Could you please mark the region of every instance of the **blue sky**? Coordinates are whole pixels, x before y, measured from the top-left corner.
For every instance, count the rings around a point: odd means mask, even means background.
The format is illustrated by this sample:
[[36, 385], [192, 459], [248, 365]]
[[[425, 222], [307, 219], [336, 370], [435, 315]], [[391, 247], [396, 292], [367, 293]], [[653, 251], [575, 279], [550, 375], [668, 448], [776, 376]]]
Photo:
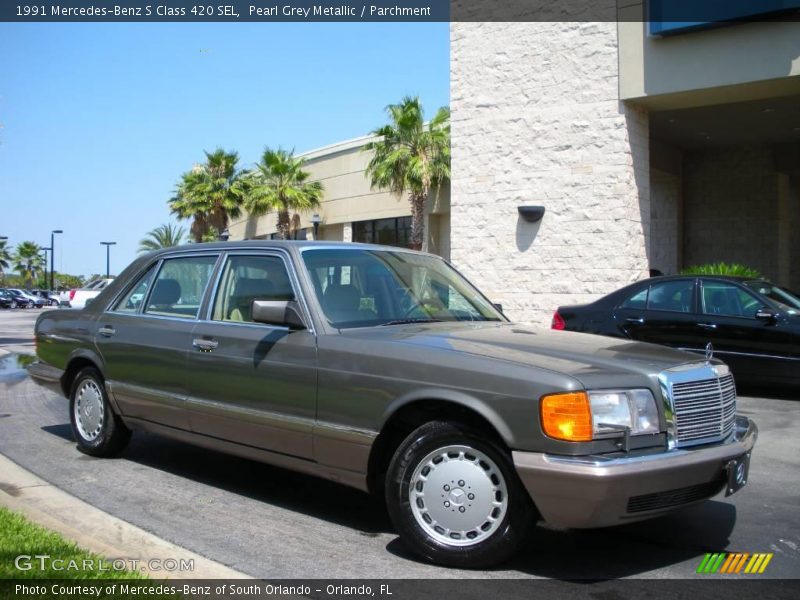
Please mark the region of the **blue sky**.
[[212, 24], [4, 24], [0, 24], [0, 208], [0, 235], [8, 236], [10, 246], [27, 239], [47, 247], [52, 229], [64, 229], [56, 239], [56, 270], [83, 275], [105, 272], [105, 250], [100, 241], [117, 241], [111, 252], [111, 271], [117, 273], [135, 257], [139, 240], [153, 227], [172, 221], [166, 203], [181, 173], [204, 158], [203, 151], [218, 147], [239, 151], [242, 167], [257, 162], [265, 145], [293, 148], [301, 152], [363, 135], [385, 122], [384, 107], [408, 95], [420, 95], [428, 113], [449, 102], [449, 24], [306, 23]]

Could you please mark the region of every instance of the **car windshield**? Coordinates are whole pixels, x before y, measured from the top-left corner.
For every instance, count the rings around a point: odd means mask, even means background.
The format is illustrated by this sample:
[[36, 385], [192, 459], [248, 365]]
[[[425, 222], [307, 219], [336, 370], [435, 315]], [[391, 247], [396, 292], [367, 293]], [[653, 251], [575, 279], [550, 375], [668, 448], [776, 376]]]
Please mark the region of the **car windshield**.
[[441, 321], [500, 321], [504, 319], [491, 303], [444, 261], [436, 257], [399, 250], [347, 249], [308, 248], [304, 250], [302, 256], [313, 283], [318, 300], [328, 321], [337, 328], [345, 328]]
[[767, 281], [759, 280], [757, 281], [746, 281], [745, 285], [770, 300], [774, 307], [785, 311], [790, 314], [795, 315], [800, 314], [800, 294], [779, 286], [773, 284]]

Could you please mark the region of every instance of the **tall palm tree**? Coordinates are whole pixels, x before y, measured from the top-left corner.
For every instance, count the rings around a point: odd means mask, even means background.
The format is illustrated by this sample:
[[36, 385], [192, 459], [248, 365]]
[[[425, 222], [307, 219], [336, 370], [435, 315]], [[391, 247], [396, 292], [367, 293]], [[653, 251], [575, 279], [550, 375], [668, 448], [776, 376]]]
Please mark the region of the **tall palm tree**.
[[242, 170], [237, 169], [238, 153], [218, 149], [211, 153], [205, 151], [206, 162], [184, 173], [176, 187], [174, 195], [169, 202], [171, 212], [182, 219], [192, 219], [191, 234], [196, 242], [205, 241], [211, 232], [218, 236], [226, 229], [231, 218], [237, 218], [241, 213], [241, 207], [245, 190]]
[[25, 287], [30, 289], [33, 281], [43, 268], [44, 260], [40, 246], [30, 241], [24, 241], [17, 246], [13, 257], [14, 265], [14, 269], [20, 273], [25, 283]]
[[140, 240], [138, 251], [141, 253], [164, 248], [176, 246], [181, 244], [185, 236], [185, 228], [178, 226], [174, 226], [171, 224], [164, 224], [148, 232], [144, 238]]
[[4, 279], [5, 269], [9, 268], [10, 265], [11, 255], [7, 246], [7, 240], [0, 240], [0, 280]]
[[244, 205], [247, 211], [253, 216], [259, 216], [273, 210], [277, 212], [277, 228], [279, 236], [283, 239], [289, 239], [291, 227], [290, 211], [305, 212], [319, 206], [324, 190], [320, 181], [308, 181], [310, 173], [302, 169], [306, 160], [294, 156], [294, 152], [281, 149], [274, 150], [266, 148], [261, 160], [250, 173]]
[[434, 116], [426, 125], [422, 105], [418, 97], [405, 97], [400, 103], [387, 106], [386, 110], [391, 122], [371, 132], [378, 139], [365, 145], [364, 151], [374, 153], [366, 169], [366, 174], [370, 179], [372, 188], [388, 189], [400, 196], [408, 192], [412, 217], [411, 246], [415, 249], [421, 249], [424, 237], [424, 206], [428, 195], [450, 179], [450, 112], [448, 107], [440, 107]]

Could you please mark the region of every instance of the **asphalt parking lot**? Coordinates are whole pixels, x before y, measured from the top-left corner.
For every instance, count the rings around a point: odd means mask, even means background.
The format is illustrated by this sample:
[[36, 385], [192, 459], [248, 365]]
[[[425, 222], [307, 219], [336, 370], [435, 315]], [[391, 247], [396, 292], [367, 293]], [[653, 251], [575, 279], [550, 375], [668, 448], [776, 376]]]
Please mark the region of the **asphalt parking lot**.
[[739, 411], [757, 421], [760, 431], [747, 488], [729, 498], [719, 496], [708, 502], [656, 520], [607, 529], [568, 531], [539, 525], [522, 553], [509, 563], [493, 571], [462, 571], [435, 567], [418, 562], [397, 539], [381, 503], [357, 491], [317, 479], [140, 433], [119, 459], [95, 459], [77, 452], [71, 436], [66, 400], [32, 384], [18, 355], [33, 353], [32, 327], [39, 310], [0, 310], [0, 348], [16, 353], [0, 357], [0, 452], [37, 475], [97, 507], [179, 545], [255, 577], [275, 579], [307, 577], [330, 578], [513, 579], [696, 578], [695, 570], [706, 552], [771, 552], [775, 554], [763, 578], [800, 579], [800, 404], [791, 391], [739, 397]]

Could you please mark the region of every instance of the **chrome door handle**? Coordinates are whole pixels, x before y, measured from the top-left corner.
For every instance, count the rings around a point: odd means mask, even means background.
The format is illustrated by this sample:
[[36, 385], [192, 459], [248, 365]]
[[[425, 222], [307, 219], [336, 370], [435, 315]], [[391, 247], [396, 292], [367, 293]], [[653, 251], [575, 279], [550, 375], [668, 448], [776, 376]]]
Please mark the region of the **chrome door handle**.
[[711, 323], [698, 323], [698, 326], [705, 329], [709, 329], [713, 330], [717, 328], [717, 324]]
[[218, 341], [206, 339], [198, 338], [193, 339], [193, 346], [203, 351], [208, 352], [218, 347]]
[[113, 327], [109, 326], [103, 326], [98, 329], [98, 333], [103, 336], [108, 337], [113, 336], [116, 332], [116, 331]]
[[641, 317], [637, 318], [631, 318], [633, 317], [629, 318], [626, 318], [625, 321], [626, 323], [637, 324], [643, 325], [645, 323], [645, 319]]

